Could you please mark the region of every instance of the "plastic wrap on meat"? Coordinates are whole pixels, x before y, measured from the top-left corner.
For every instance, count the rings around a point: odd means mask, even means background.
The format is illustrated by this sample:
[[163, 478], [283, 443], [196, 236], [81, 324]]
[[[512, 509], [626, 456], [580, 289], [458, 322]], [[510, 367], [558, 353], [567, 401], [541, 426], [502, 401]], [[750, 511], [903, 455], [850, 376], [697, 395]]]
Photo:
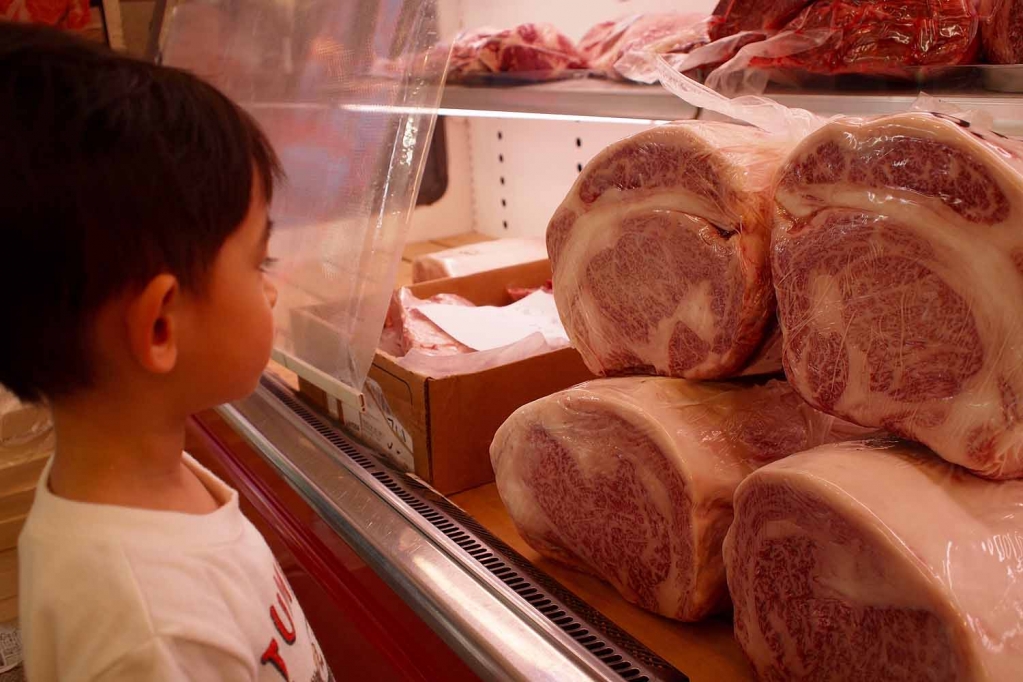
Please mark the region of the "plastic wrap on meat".
[[797, 147], [780, 172], [772, 261], [784, 347], [784, 370], [795, 389], [817, 408], [864, 425], [881, 427], [930, 447], [942, 457], [990, 478], [1023, 477], [1023, 258], [1023, 166], [1016, 151], [950, 116], [916, 112], [869, 120], [837, 120], [809, 136]]
[[659, 53], [686, 53], [708, 42], [705, 15], [679, 12], [655, 14], [635, 15], [615, 21], [607, 21], [596, 25], [587, 32], [579, 43], [580, 51], [587, 61], [591, 70], [611, 78], [621, 78], [622, 74], [614, 66], [623, 56], [632, 51], [653, 51]]
[[744, 31], [776, 30], [781, 28], [797, 15], [803, 8], [810, 4], [810, 0], [720, 0], [714, 10], [710, 28], [710, 38], [715, 41]]
[[499, 33], [499, 29], [482, 27], [462, 34], [457, 38], [452, 46], [448, 79], [453, 80], [469, 75], [489, 72], [489, 69], [479, 59], [480, 49], [483, 43], [489, 38]]
[[89, 0], [0, 0], [0, 20], [41, 24], [64, 29], [77, 30], [88, 27], [91, 17]]
[[454, 294], [438, 294], [424, 301], [415, 297], [408, 289], [403, 287], [395, 292], [392, 298], [386, 319], [380, 347], [395, 355], [404, 355], [415, 349], [425, 355], [451, 355], [474, 352], [471, 348], [459, 342], [444, 331], [417, 309], [425, 303], [434, 303], [447, 305], [474, 306], [473, 302]]
[[984, 56], [988, 62], [996, 64], [1023, 64], [1023, 3], [1019, 0], [993, 0], [987, 10], [990, 14], [983, 23], [981, 31]]
[[737, 484], [753, 470], [780, 457], [833, 440], [863, 436], [864, 430], [811, 409], [781, 381], [749, 388], [654, 377], [635, 377], [592, 381], [521, 407], [498, 431], [490, 450], [500, 496], [523, 538], [541, 554], [609, 582], [631, 603], [671, 618], [692, 622], [728, 608], [721, 544], [732, 519], [731, 498]]
[[734, 496], [735, 519], [723, 545], [728, 583], [734, 606], [735, 635], [761, 680], [853, 682], [858, 680], [913, 681], [1011, 682], [1019, 679], [1023, 662], [1023, 481], [988, 482], [941, 461], [917, 445], [842, 443], [798, 454], [761, 468], [740, 484]]
[[464, 276], [511, 266], [546, 260], [547, 256], [544, 239], [499, 239], [458, 247], [420, 256], [413, 261], [413, 283], [445, 278]]
[[745, 48], [756, 55], [749, 62], [749, 66], [762, 69], [791, 68], [818, 74], [861, 74], [897, 77], [912, 75], [912, 68], [946, 66], [972, 62], [978, 51], [978, 18], [971, 0], [822, 0], [810, 5], [780, 32], [764, 42]]
[[717, 122], [683, 122], [654, 128], [610, 146], [588, 163], [547, 228], [547, 244], [554, 275], [554, 294], [564, 327], [590, 370], [598, 375], [651, 374], [695, 379], [725, 378], [739, 374], [762, 343], [775, 306], [768, 259], [772, 204], [770, 190], [789, 143], [751, 127]]
[[457, 40], [453, 48], [452, 59], [448, 77], [453, 83], [473, 76], [503, 73], [528, 74], [532, 80], [551, 80], [563, 77], [568, 72], [587, 68], [586, 62], [573, 41], [550, 24], [526, 23], [511, 29], [496, 31], [489, 29], [480, 29], [467, 34]]

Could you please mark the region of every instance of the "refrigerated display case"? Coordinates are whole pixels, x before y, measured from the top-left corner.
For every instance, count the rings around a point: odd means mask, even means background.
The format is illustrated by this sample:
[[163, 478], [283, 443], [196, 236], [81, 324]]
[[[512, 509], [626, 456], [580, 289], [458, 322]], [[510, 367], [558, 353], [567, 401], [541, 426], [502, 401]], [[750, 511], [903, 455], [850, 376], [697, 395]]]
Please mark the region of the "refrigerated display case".
[[[356, 672], [372, 679], [459, 679], [750, 680], [754, 677], [733, 637], [727, 616], [687, 625], [660, 618], [629, 604], [601, 581], [544, 559], [519, 537], [492, 482], [437, 492], [411, 453], [405, 467], [367, 434], [368, 414], [378, 396], [373, 359], [389, 296], [410, 274], [401, 257], [478, 239], [543, 236], [549, 220], [586, 163], [608, 144], [666, 121], [718, 118], [658, 87], [584, 78], [496, 87], [442, 84], [446, 50], [459, 30], [546, 20], [576, 39], [595, 23], [624, 13], [620, 2], [537, 2], [377, 2], [240, 0], [220, 3], [178, 2], [169, 8], [162, 59], [198, 70], [246, 106], [269, 131], [290, 176], [283, 200], [273, 210], [280, 226], [271, 248], [283, 258], [276, 361], [252, 397], [193, 420], [189, 449], [241, 491], [248, 511], [281, 559], [339, 678]], [[777, 102], [826, 116], [886, 114], [909, 109], [921, 88], [903, 83], [884, 88], [774, 88], [766, 93]], [[931, 93], [963, 109], [984, 108], [1001, 134], [1023, 134], [1023, 97], [986, 88], [977, 74], [932, 88]], [[312, 337], [302, 315], [314, 308], [325, 313], [330, 333]], [[628, 4], [628, 13], [671, 10], [673, 2], [650, 0]], [[396, 439], [407, 430], [391, 410], [382, 411]], [[436, 124], [443, 132], [443, 149], [426, 158]], [[425, 167], [432, 192], [428, 202], [416, 202]], [[687, 3], [686, 11], [711, 12], [714, 0]], [[379, 60], [390, 60], [392, 70], [380, 76]]]

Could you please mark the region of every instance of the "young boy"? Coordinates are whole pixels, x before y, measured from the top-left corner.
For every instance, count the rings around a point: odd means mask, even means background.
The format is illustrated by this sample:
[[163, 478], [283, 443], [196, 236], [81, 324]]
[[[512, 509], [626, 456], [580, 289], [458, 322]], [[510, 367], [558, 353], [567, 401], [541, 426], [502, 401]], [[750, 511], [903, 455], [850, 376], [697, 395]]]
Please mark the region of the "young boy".
[[280, 169], [272, 148], [253, 120], [214, 88], [187, 73], [126, 58], [52, 31], [0, 24], [0, 381], [23, 399], [51, 405], [57, 437], [56, 453], [44, 472], [20, 542], [20, 614], [29, 680], [37, 682], [56, 680], [329, 680], [331, 675], [301, 609], [261, 535], [239, 512], [237, 494], [183, 452], [185, 419], [192, 413], [245, 396], [254, 388], [271, 350], [276, 292], [265, 276], [270, 225], [266, 213]]

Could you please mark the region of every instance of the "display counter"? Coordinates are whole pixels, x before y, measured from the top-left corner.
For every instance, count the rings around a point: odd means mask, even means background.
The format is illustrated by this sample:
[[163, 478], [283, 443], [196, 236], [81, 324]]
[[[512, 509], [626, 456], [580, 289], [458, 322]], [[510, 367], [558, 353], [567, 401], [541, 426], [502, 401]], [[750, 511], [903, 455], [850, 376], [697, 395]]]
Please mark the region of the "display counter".
[[364, 674], [368, 679], [412, 679], [631, 680], [752, 680], [726, 617], [691, 626], [653, 616], [627, 603], [601, 581], [542, 559], [519, 539], [492, 483], [446, 498], [413, 476], [393, 469], [368, 449], [354, 443], [275, 374], [267, 373], [255, 395], [243, 401], [197, 417], [189, 427], [189, 451], [240, 490], [244, 510], [270, 542], [321, 640], [336, 675]]

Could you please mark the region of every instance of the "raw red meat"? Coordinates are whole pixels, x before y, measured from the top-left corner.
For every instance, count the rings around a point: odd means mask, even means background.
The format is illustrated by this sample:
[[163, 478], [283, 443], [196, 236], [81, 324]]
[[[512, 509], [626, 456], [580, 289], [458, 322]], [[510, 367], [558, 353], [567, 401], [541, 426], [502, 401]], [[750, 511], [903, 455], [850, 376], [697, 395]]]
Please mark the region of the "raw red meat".
[[507, 293], [513, 302], [521, 300], [538, 291], [544, 291], [549, 293], [553, 293], [553, 284], [551, 280], [548, 280], [543, 286], [538, 288], [512, 287], [507, 288]]
[[449, 80], [456, 81], [474, 75], [501, 73], [527, 74], [534, 80], [547, 80], [563, 77], [567, 71], [585, 69], [587, 65], [573, 41], [549, 24], [527, 23], [511, 29], [496, 31], [489, 29], [479, 29], [459, 39], [454, 46], [452, 60], [449, 70]]
[[978, 21], [972, 0], [819, 0], [808, 7], [778, 34], [752, 47], [758, 56], [751, 58], [749, 65], [756, 68], [795, 68], [812, 73], [906, 76], [908, 67], [945, 66], [973, 62], [978, 46]]
[[621, 78], [614, 66], [627, 52], [634, 50], [651, 50], [664, 53], [669, 52], [686, 53], [708, 42], [704, 15], [689, 13], [663, 13], [657, 14], [636, 15], [615, 21], [607, 21], [596, 25], [587, 32], [579, 43], [579, 50], [587, 61], [591, 70], [612, 78]]
[[982, 25], [982, 38], [984, 53], [988, 62], [999, 64], [1016, 64], [1023, 63], [1023, 3], [1019, 0], [995, 0], [991, 15]]
[[386, 318], [382, 346], [390, 352], [395, 344], [400, 348], [400, 356], [415, 350], [427, 355], [450, 355], [473, 352], [472, 349], [459, 342], [441, 329], [421, 312], [417, 309], [425, 303], [466, 306], [475, 306], [472, 302], [460, 296], [452, 294], [438, 294], [424, 301], [415, 297], [408, 289], [403, 287], [395, 292]]
[[1017, 152], [949, 117], [925, 113], [907, 113], [866, 121], [854, 119], [834, 121], [803, 141], [782, 168], [776, 197], [779, 210], [774, 236], [772, 264], [784, 341], [783, 365], [793, 386], [814, 407], [864, 425], [881, 427], [927, 445], [944, 458], [990, 478], [1023, 477], [1023, 333], [1023, 165]]
[[720, 0], [713, 12], [714, 17], [710, 26], [710, 36], [713, 41], [744, 31], [776, 30], [781, 28], [793, 18], [805, 7], [810, 4], [810, 0]]
[[772, 204], [770, 193], [776, 170], [788, 147], [784, 141], [751, 127], [717, 122], [683, 122], [654, 128], [610, 146], [592, 159], [548, 225], [547, 244], [554, 275], [554, 294], [564, 327], [590, 370], [599, 375], [654, 374], [695, 379], [722, 378], [739, 374], [763, 341], [774, 306], [768, 260]]
[[735, 610], [735, 635], [760, 680], [784, 682], [884, 680], [888, 682], [930, 681], [1015, 682], [1023, 667], [1023, 481], [987, 482], [947, 464], [915, 445], [847, 443], [825, 446], [781, 460], [758, 470], [739, 485], [734, 497], [735, 519], [723, 545], [728, 584]]
[[500, 32], [498, 29], [486, 28], [480, 28], [475, 30], [464, 33], [457, 38], [452, 47], [448, 76], [449, 80], [472, 74], [486, 73], [490, 70], [478, 59], [481, 46], [485, 40]]
[[5, 20], [29, 23], [34, 23], [75, 30], [84, 28], [88, 25], [91, 18], [89, 0], [0, 0], [0, 20]]
[[813, 410], [782, 382], [749, 388], [662, 378], [638, 377], [592, 381], [532, 403], [516, 411], [496, 433], [490, 452], [500, 496], [523, 538], [543, 555], [608, 581], [629, 601], [670, 618], [695, 621], [728, 607], [721, 543], [732, 519], [731, 497], [737, 484], [754, 469], [785, 455], [837, 439], [863, 436], [864, 430]]

